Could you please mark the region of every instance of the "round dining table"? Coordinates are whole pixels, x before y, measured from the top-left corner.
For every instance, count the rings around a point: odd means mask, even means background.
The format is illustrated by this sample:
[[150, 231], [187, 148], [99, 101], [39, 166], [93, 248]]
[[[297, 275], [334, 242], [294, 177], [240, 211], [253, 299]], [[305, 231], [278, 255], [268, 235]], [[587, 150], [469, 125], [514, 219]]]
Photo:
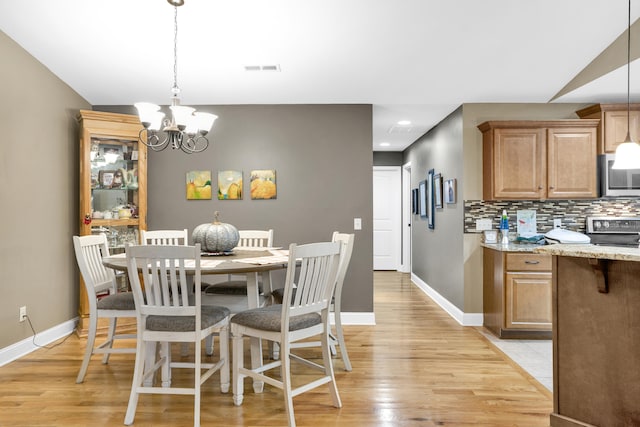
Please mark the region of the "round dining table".
[[[286, 269], [288, 264], [288, 250], [282, 250], [278, 248], [266, 248], [262, 250], [237, 248], [232, 251], [222, 254], [210, 255], [206, 252], [201, 255], [201, 275], [218, 274], [245, 274], [247, 279], [247, 288], [248, 308], [257, 308], [260, 303], [258, 281], [258, 274], [262, 276], [263, 288], [271, 291], [270, 274], [264, 274], [275, 270]], [[127, 272], [126, 255], [121, 253], [102, 258], [104, 265], [115, 270]], [[188, 275], [194, 275], [194, 263], [186, 263], [185, 268]]]
[[[247, 305], [249, 309], [256, 308], [260, 306], [260, 294], [258, 284], [258, 274], [262, 276], [263, 289], [271, 291], [271, 280], [269, 272], [288, 268], [288, 250], [282, 250], [278, 248], [266, 248], [262, 250], [236, 248], [228, 253], [211, 255], [206, 253], [201, 254], [201, 275], [218, 274], [245, 274], [247, 279]], [[120, 271], [127, 271], [126, 253], [122, 253], [103, 257], [103, 264], [107, 267]], [[262, 365], [262, 346], [260, 340], [251, 338], [251, 359], [253, 368]], [[193, 275], [195, 271], [195, 262], [185, 262], [185, 268], [187, 275]], [[263, 382], [254, 380], [253, 387], [256, 392], [261, 392], [263, 388]]]

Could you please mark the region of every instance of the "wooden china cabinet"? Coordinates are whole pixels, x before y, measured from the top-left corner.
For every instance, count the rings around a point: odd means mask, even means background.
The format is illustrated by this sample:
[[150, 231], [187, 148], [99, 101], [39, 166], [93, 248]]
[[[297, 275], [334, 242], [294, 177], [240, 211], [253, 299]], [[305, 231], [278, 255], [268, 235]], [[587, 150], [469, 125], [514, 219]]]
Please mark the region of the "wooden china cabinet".
[[[80, 110], [78, 117], [80, 125], [79, 234], [84, 235], [103, 233], [107, 236], [111, 253], [122, 252], [127, 243], [137, 244], [139, 240], [139, 230], [146, 230], [147, 200], [147, 147], [137, 141], [143, 128], [137, 116], [86, 110]], [[83, 282], [80, 286], [78, 335], [83, 336], [87, 333], [89, 317], [89, 307]], [[118, 274], [119, 287], [127, 287], [126, 274]], [[135, 327], [135, 319], [131, 319], [130, 325]], [[147, 137], [144, 131], [141, 136]], [[98, 327], [106, 327], [106, 323]]]

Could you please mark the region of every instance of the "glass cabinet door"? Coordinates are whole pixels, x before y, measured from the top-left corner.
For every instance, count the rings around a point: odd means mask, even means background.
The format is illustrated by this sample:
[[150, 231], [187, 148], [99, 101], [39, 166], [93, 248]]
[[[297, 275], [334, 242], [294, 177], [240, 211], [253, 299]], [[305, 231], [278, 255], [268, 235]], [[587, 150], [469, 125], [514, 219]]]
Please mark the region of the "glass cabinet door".
[[91, 234], [105, 233], [109, 240], [109, 246], [111, 250], [124, 248], [127, 243], [137, 244], [139, 240], [138, 234], [139, 206], [139, 157], [138, 142], [130, 140], [92, 137], [90, 154], [91, 190], [90, 210], [91, 218]]

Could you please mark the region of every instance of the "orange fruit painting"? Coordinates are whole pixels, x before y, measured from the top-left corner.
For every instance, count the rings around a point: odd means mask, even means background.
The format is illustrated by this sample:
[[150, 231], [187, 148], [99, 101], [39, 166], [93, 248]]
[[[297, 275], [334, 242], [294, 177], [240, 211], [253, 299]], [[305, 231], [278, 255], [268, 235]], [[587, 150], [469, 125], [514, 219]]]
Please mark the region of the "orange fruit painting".
[[253, 170], [251, 173], [251, 180], [250, 187], [251, 199], [276, 199], [277, 192], [276, 177], [276, 170]]

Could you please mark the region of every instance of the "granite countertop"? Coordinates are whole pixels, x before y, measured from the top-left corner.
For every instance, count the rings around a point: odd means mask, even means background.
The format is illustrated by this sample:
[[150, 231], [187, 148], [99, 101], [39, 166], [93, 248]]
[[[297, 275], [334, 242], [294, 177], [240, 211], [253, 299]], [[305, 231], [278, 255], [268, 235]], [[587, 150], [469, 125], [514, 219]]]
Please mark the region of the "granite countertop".
[[507, 245], [503, 245], [499, 243], [488, 243], [482, 242], [480, 246], [487, 248], [503, 252], [527, 252], [532, 253], [536, 249], [540, 247], [544, 247], [544, 245], [529, 243], [525, 243], [511, 242]]
[[537, 247], [534, 252], [544, 254], [573, 257], [590, 258], [615, 260], [630, 261], [640, 261], [640, 248], [619, 247], [607, 246], [601, 246], [589, 244], [551, 244]]

